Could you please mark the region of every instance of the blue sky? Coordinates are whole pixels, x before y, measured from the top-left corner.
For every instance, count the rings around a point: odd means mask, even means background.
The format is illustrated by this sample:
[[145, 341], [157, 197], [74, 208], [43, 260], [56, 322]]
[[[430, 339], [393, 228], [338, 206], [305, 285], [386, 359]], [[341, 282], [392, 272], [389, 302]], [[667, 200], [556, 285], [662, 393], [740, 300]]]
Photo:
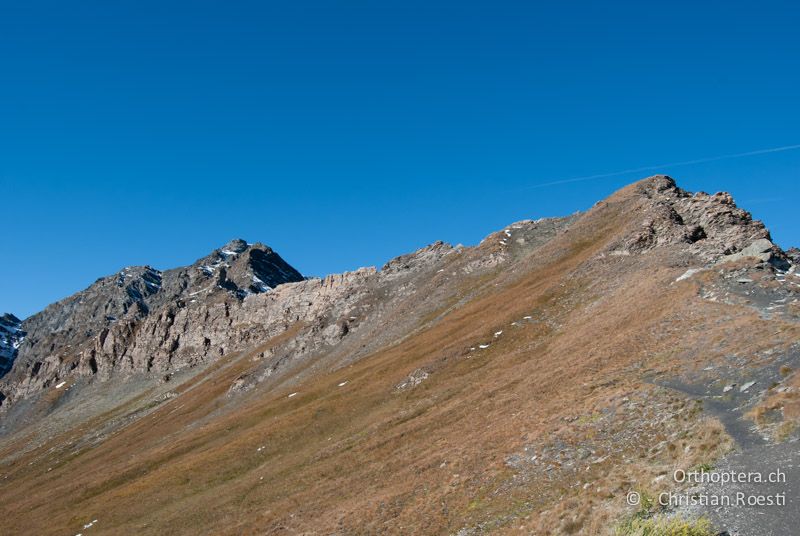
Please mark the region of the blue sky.
[[[537, 188], [528, 186], [570, 178], [800, 143], [800, 37], [800, 8], [796, 2], [376, 2], [34, 2], [0, 2], [0, 178], [5, 246], [0, 271], [0, 309], [24, 317], [126, 265], [149, 264], [161, 269], [187, 264], [234, 237], [267, 243], [305, 274], [318, 275], [377, 264], [438, 239], [469, 245], [513, 220], [565, 214], [584, 209], [621, 186], [653, 172], [641, 172]], [[800, 149], [663, 169], [689, 190], [727, 191], [768, 225], [781, 246], [800, 245], [797, 217]]]

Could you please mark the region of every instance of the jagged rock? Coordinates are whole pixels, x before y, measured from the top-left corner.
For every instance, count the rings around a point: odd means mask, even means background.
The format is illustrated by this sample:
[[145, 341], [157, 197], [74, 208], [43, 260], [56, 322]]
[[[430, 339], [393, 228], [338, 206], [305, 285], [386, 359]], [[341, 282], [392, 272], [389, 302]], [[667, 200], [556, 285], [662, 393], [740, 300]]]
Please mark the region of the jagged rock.
[[792, 247], [786, 251], [786, 254], [793, 264], [797, 265], [800, 261], [800, 249], [796, 248], [797, 247]]
[[26, 334], [22, 329], [22, 321], [12, 314], [8, 313], [0, 316], [0, 377], [4, 376], [11, 368], [17, 356], [18, 349], [24, 339]]
[[[161, 272], [151, 267], [128, 267], [111, 276], [100, 278], [87, 289], [49, 306], [43, 311], [25, 320], [21, 327], [28, 334], [19, 346], [16, 364], [0, 388], [11, 401], [35, 393], [70, 373], [108, 377], [114, 369], [165, 371], [172, 366], [168, 363], [174, 355], [180, 365], [195, 363], [230, 345], [215, 344], [221, 336], [210, 338], [201, 334], [207, 325], [230, 328], [229, 309], [251, 295], [263, 294], [284, 283], [303, 281], [304, 277], [269, 247], [236, 239], [186, 267]], [[206, 307], [187, 309], [187, 305], [201, 303]]]
[[[621, 195], [633, 193], [640, 197], [639, 218], [639, 229], [631, 231], [622, 243], [614, 243], [609, 249], [613, 251], [625, 251], [633, 253], [640, 253], [659, 247], [677, 247], [707, 263], [717, 262], [725, 256], [738, 253], [755, 242], [763, 240], [771, 243], [769, 232], [762, 222], [753, 219], [750, 213], [737, 207], [731, 195], [723, 191], [712, 195], [702, 192], [693, 194], [678, 187], [672, 178], [664, 175], [657, 175], [641, 181], [621, 191]], [[777, 247], [773, 251], [775, 259], [785, 259], [784, 254]]]
[[396, 390], [401, 391], [414, 388], [419, 385], [429, 377], [429, 373], [422, 369], [416, 369], [403, 381], [395, 386]]
[[759, 259], [764, 262], [768, 262], [781, 269], [788, 269], [789, 263], [786, 255], [781, 252], [779, 248], [772, 243], [769, 239], [763, 238], [754, 242], [740, 251], [722, 258], [722, 262], [731, 262], [750, 257]]
[[451, 253], [454, 249], [452, 245], [438, 241], [430, 245], [420, 249], [416, 252], [396, 257], [387, 262], [382, 269], [386, 276], [391, 276], [405, 271], [421, 269], [421, 267], [428, 266], [442, 257]]

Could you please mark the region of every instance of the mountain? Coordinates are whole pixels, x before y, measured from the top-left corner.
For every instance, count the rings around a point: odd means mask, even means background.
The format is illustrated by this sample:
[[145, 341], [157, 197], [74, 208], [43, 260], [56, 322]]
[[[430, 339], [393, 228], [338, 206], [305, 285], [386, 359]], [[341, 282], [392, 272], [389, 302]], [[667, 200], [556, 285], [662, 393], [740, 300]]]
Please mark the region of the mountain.
[[[376, 267], [306, 280], [268, 247], [236, 240], [190, 266], [161, 272], [148, 267], [127, 268], [25, 320], [17, 329], [26, 333], [11, 371], [0, 380], [0, 510], [9, 533], [62, 534], [381, 534], [634, 534], [637, 526], [665, 516], [708, 517], [717, 530], [754, 535], [793, 526], [795, 509], [713, 508], [695, 505], [659, 506], [657, 497], [750, 491], [745, 485], [723, 490], [674, 480], [675, 471], [714, 467], [752, 470], [777, 465], [788, 473], [787, 484], [760, 489], [797, 497], [800, 415], [800, 288], [796, 252], [775, 246], [767, 229], [725, 194], [689, 193], [667, 176], [654, 176], [628, 186], [585, 211], [567, 217], [520, 221], [493, 233], [473, 248], [435, 243]], [[639, 493], [640, 505], [627, 504], [631, 492]]]
[[[172, 368], [176, 364], [171, 361], [179, 354], [190, 360], [205, 359], [210, 351], [210, 339], [201, 335], [204, 321], [185, 313], [197, 311], [196, 304], [237, 304], [249, 296], [264, 293], [283, 283], [303, 281], [303, 277], [270, 248], [261, 244], [250, 245], [237, 238], [187, 267], [162, 272], [148, 266], [126, 268], [114, 275], [101, 278], [85, 290], [49, 306], [43, 311], [25, 320], [22, 327], [28, 335], [19, 347], [16, 367], [0, 386], [7, 403], [37, 393], [71, 375], [93, 375], [116, 368], [127, 368], [135, 372]], [[193, 330], [186, 324], [181, 334], [172, 328], [176, 318], [180, 321], [196, 323]], [[141, 329], [153, 329], [152, 337], [142, 336]]]

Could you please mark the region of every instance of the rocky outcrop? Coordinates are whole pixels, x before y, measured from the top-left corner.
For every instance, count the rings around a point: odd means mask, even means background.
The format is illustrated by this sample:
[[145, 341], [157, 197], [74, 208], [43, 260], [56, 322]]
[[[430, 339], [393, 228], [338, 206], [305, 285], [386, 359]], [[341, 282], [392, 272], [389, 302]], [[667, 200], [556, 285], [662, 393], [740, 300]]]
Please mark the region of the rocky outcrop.
[[772, 265], [781, 270], [787, 270], [791, 265], [791, 258], [781, 250], [767, 238], [762, 238], [755, 241], [740, 251], [726, 256], [721, 259], [726, 262], [734, 262], [748, 257], [755, 258]]
[[186, 268], [166, 271], [164, 275], [165, 299], [170, 300], [185, 298], [197, 300], [199, 297], [222, 290], [241, 298], [248, 295], [266, 292], [284, 283], [302, 281], [304, 277], [269, 247], [259, 243], [251, 245], [237, 238]]
[[[236, 239], [189, 266], [162, 272], [151, 267], [129, 267], [111, 276], [100, 278], [87, 289], [49, 306], [43, 311], [24, 321], [21, 328], [28, 334], [19, 346], [14, 367], [0, 385], [0, 391], [9, 402], [39, 391], [71, 373], [92, 375], [120, 368], [145, 371], [167, 369], [174, 358], [180, 363], [193, 363], [208, 356], [214, 336], [214, 326], [231, 327], [230, 310], [239, 307], [246, 298], [264, 294], [284, 283], [302, 282], [305, 278], [269, 247]], [[227, 349], [227, 345], [214, 345], [215, 351]], [[208, 329], [211, 334], [192, 336]]]
[[787, 259], [785, 253], [772, 244], [769, 232], [762, 222], [753, 219], [750, 213], [738, 207], [729, 193], [723, 192], [709, 194], [702, 192], [692, 193], [679, 188], [671, 177], [659, 175], [641, 181], [623, 190], [622, 195], [634, 195], [640, 198], [639, 216], [633, 223], [639, 227], [627, 233], [623, 241], [612, 246], [613, 250], [632, 253], [639, 253], [663, 246], [676, 246], [708, 263], [716, 262], [742, 252], [747, 248], [759, 248], [769, 242], [771, 254], [770, 261], [782, 267]]
[[438, 241], [430, 245], [420, 249], [413, 253], [399, 256], [392, 259], [385, 264], [381, 271], [387, 276], [391, 276], [426, 265], [439, 259], [453, 251], [454, 247], [441, 241]]
[[800, 263], [800, 249], [796, 248], [797, 247], [792, 247], [786, 251], [786, 254], [792, 263], [796, 265]]
[[14, 315], [8, 313], [0, 316], [0, 377], [4, 376], [11, 368], [16, 358], [19, 346], [23, 341], [26, 335], [21, 326], [22, 322]]

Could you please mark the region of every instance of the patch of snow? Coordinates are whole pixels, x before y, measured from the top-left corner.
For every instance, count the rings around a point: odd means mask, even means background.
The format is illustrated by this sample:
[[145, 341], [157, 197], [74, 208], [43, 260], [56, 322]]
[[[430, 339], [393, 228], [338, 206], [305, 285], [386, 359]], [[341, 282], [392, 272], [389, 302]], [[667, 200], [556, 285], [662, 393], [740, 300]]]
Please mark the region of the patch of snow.
[[754, 385], [757, 382], [753, 381], [751, 381], [744, 384], [740, 387], [740, 392], [744, 392]]
[[682, 281], [688, 279], [694, 275], [695, 274], [703, 270], [702, 268], [690, 268], [692, 269], [688, 269], [685, 273], [678, 277], [675, 281], [676, 282]]
[[256, 286], [258, 291], [261, 292], [267, 292], [273, 289], [270, 286], [265, 284], [260, 278], [255, 275], [252, 275], [252, 281]]
[[342, 387], [346, 385], [348, 382], [349, 381], [344, 381], [340, 383], [339, 382], [338, 387]]
[[62, 387], [66, 384], [66, 381], [63, 381], [61, 382], [54, 387], [57, 389], [58, 389]]
[[502, 335], [503, 331], [501, 330], [502, 331], [495, 332], [494, 335], [495, 338], [500, 337], [498, 336]]
[[207, 292], [211, 290], [213, 286], [213, 284], [203, 289], [190, 293], [189, 296], [194, 296], [203, 292]]
[[290, 394], [289, 393], [288, 398], [290, 398], [295, 396], [299, 393], [295, 392]]
[[491, 345], [489, 344], [480, 344], [478, 347], [481, 349], [485, 349], [489, 347]]

